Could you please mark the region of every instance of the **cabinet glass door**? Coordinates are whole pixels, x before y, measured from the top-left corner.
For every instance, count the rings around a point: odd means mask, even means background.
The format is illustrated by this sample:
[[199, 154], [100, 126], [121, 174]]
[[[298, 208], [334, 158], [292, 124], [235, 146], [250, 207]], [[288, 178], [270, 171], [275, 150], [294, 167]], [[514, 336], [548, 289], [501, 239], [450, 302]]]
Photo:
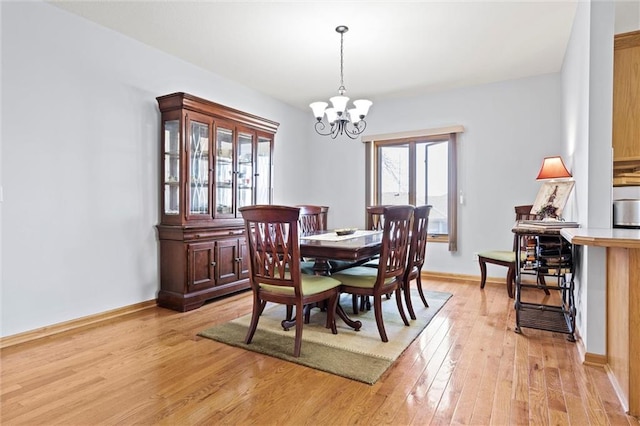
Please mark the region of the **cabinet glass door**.
[[257, 141], [256, 164], [255, 182], [256, 200], [256, 204], [271, 204], [271, 199], [272, 188], [271, 181], [271, 169], [272, 165], [271, 152], [271, 139], [263, 136], [259, 135]]
[[253, 204], [253, 179], [254, 175], [253, 170], [253, 135], [246, 133], [238, 133], [237, 156], [237, 208]]
[[215, 185], [216, 199], [216, 208], [215, 217], [221, 217], [227, 216], [233, 214], [233, 183], [234, 179], [233, 142], [233, 131], [219, 126], [216, 131], [216, 181]]
[[169, 120], [164, 122], [164, 215], [178, 215], [180, 211], [180, 165], [179, 120]]
[[209, 135], [210, 129], [208, 124], [195, 121], [190, 121], [189, 126], [189, 168], [190, 192], [189, 215], [209, 213], [209, 155]]

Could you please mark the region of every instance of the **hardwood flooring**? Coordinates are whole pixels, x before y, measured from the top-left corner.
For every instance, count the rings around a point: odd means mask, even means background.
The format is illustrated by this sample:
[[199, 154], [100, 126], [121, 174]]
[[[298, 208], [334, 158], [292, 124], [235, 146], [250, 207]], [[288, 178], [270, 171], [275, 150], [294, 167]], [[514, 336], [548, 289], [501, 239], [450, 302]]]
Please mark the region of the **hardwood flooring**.
[[[375, 385], [371, 386], [199, 337], [195, 334], [210, 326], [250, 312], [251, 298], [247, 292], [207, 304], [198, 310], [182, 313], [154, 307], [107, 323], [6, 348], [1, 351], [1, 425], [188, 424], [370, 424], [419, 425], [433, 424], [514, 425], [538, 424], [581, 425], [640, 425], [636, 419], [625, 415], [603, 369], [580, 364], [575, 343], [567, 342], [564, 335], [524, 328], [524, 336], [514, 333], [513, 300], [508, 298], [504, 286], [489, 284], [481, 291], [477, 282], [457, 283], [430, 280], [423, 283], [426, 288], [455, 294], [417, 339]], [[531, 297], [543, 296], [541, 291], [532, 291]]]

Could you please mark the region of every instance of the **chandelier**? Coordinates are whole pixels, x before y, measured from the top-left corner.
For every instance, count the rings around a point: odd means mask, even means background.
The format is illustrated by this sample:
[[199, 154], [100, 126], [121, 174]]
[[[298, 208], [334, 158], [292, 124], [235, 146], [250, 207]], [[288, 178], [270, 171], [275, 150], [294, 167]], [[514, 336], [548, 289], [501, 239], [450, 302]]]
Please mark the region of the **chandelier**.
[[[340, 35], [340, 86], [338, 89], [338, 96], [331, 97], [330, 100], [332, 107], [328, 107], [328, 102], [314, 102], [309, 105], [311, 108], [316, 119], [315, 129], [318, 134], [325, 136], [330, 136], [334, 139], [339, 135], [346, 134], [349, 138], [354, 139], [364, 131], [366, 127], [366, 123], [364, 119], [367, 114], [372, 103], [370, 100], [362, 99], [353, 101], [354, 108], [346, 110], [349, 97], [343, 95], [347, 92], [344, 85], [343, 68], [343, 53], [344, 35], [348, 30], [347, 26], [342, 25], [335, 28]], [[326, 115], [326, 122], [322, 120]]]

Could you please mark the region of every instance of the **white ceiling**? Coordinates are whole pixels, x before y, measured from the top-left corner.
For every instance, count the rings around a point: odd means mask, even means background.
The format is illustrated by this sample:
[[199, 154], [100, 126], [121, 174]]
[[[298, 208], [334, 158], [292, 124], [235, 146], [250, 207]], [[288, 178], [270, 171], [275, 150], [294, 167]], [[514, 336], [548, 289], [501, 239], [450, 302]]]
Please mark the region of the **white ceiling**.
[[441, 90], [556, 72], [560, 71], [578, 0], [532, 1], [503, 0], [499, 1], [269, 1], [132, 1], [113, 0], [91, 1], [52, 1], [55, 5], [217, 74], [248, 86], [301, 109], [306, 109], [311, 101], [325, 100], [337, 93], [340, 75], [340, 38], [334, 27], [346, 24], [350, 29], [344, 39], [344, 76], [347, 93], [352, 99], [366, 97], [374, 101]]

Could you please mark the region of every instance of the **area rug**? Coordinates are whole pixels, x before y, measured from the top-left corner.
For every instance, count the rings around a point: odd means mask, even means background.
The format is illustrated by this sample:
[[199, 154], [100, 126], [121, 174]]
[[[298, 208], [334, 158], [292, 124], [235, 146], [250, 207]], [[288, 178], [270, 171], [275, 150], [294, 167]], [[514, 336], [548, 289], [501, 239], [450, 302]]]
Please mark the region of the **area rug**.
[[369, 384], [374, 384], [422, 331], [452, 295], [450, 293], [425, 291], [425, 295], [430, 306], [425, 308], [416, 291], [412, 290], [412, 301], [417, 320], [410, 320], [410, 326], [405, 326], [398, 313], [395, 298], [387, 299], [383, 297], [383, 317], [389, 342], [382, 342], [377, 329], [373, 309], [354, 315], [351, 308], [351, 295], [343, 294], [340, 302], [349, 316], [362, 322], [362, 328], [357, 332], [347, 326], [341, 319], [337, 318], [338, 335], [334, 335], [325, 327], [326, 313], [313, 308], [309, 324], [304, 324], [301, 356], [297, 358], [293, 356], [295, 330], [284, 331], [280, 324], [285, 314], [285, 307], [281, 305], [268, 304], [260, 320], [251, 344], [245, 344], [244, 340], [251, 318], [249, 314], [223, 324], [217, 325], [201, 332], [197, 335], [235, 346], [268, 355]]

